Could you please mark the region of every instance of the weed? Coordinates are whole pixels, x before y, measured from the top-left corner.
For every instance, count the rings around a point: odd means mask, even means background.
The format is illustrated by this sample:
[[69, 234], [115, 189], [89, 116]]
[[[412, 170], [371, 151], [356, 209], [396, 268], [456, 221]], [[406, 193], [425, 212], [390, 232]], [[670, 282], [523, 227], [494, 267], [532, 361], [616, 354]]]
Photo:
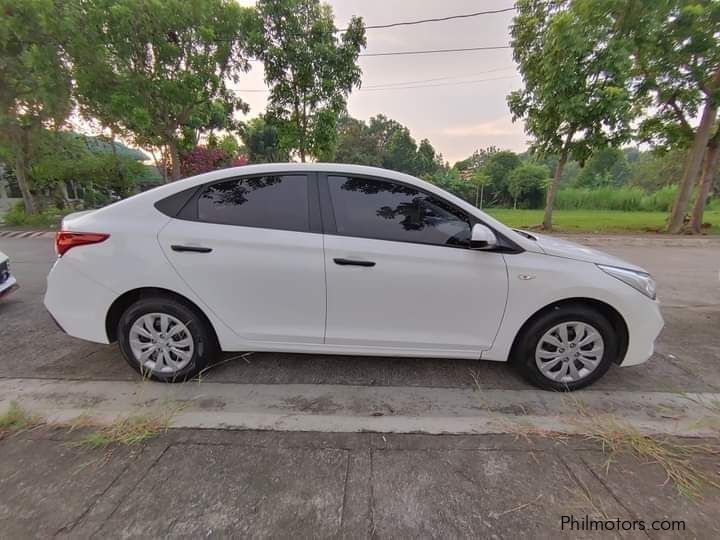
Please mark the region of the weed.
[[112, 423], [97, 430], [87, 434], [76, 444], [93, 448], [100, 448], [115, 444], [130, 446], [142, 443], [157, 436], [168, 429], [170, 425], [170, 416], [146, 416], [141, 415], [119, 418]]
[[23, 409], [13, 400], [4, 414], [0, 415], [0, 438], [5, 432], [25, 430], [36, 426], [42, 423], [42, 419], [38, 415], [33, 415]]

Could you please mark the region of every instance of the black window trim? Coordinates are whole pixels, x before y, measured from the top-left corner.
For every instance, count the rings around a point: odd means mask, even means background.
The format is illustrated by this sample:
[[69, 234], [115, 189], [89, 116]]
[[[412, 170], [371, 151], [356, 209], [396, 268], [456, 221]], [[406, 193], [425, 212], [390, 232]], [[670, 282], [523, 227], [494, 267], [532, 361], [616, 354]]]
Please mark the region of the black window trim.
[[470, 250], [470, 246], [463, 246], [404, 240], [391, 240], [369, 236], [362, 236], [338, 232], [335, 217], [335, 212], [330, 193], [328, 179], [331, 176], [372, 180], [394, 183], [414, 189], [425, 195], [440, 199], [454, 210], [467, 218], [470, 223], [471, 228], [476, 224], [481, 224], [491, 229], [498, 239], [498, 246], [491, 250], [474, 250], [481, 251], [498, 252], [512, 254], [523, 253], [524, 249], [489, 224], [464, 210], [442, 196], [411, 183], [385, 177], [363, 174], [358, 174], [338, 171], [328, 172], [318, 172], [318, 179], [322, 221], [324, 234], [347, 237], [364, 238], [381, 241], [407, 243], [433, 246], [443, 248], [461, 249]]
[[[271, 230], [280, 230], [303, 233], [322, 234], [322, 222], [320, 214], [320, 200], [318, 190], [318, 175], [315, 171], [280, 170], [263, 173], [233, 175], [201, 184], [172, 195], [155, 203], [156, 208], [170, 217], [181, 220], [235, 227], [244, 227]], [[251, 225], [238, 225], [202, 220], [198, 218], [198, 202], [201, 195], [209, 186], [237, 180], [265, 177], [269, 176], [303, 176], [307, 178], [308, 220], [309, 229], [305, 231], [299, 231], [282, 227], [272, 227], [266, 226], [262, 227]], [[173, 213], [164, 211], [166, 207], [173, 206], [162, 204], [167, 200], [188, 192], [192, 192], [182, 206]]]

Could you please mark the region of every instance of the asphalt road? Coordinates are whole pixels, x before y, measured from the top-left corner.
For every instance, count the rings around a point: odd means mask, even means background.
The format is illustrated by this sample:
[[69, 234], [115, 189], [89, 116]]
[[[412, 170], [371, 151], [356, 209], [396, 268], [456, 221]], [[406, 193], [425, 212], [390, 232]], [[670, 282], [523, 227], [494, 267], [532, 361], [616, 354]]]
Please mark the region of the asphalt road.
[[[614, 367], [592, 389], [612, 391], [719, 392], [720, 386], [720, 241], [696, 242], [679, 238], [676, 242], [616, 238], [592, 240], [600, 248], [647, 268], [658, 280], [666, 326], [657, 345], [657, 351], [650, 361], [640, 366], [624, 368]], [[19, 239], [0, 238], [0, 249], [11, 257], [12, 268], [21, 286], [20, 290], [0, 302], [0, 378], [39, 378], [107, 381], [118, 380], [137, 381], [137, 375], [123, 361], [116, 347], [87, 343], [64, 335], [55, 327], [42, 304], [46, 275], [54, 258], [51, 238]], [[225, 355], [203, 380], [218, 383], [272, 384], [310, 384], [417, 387], [505, 389], [529, 389], [505, 364], [479, 361], [328, 356], [269, 353], [257, 353], [240, 359], [237, 355]]]

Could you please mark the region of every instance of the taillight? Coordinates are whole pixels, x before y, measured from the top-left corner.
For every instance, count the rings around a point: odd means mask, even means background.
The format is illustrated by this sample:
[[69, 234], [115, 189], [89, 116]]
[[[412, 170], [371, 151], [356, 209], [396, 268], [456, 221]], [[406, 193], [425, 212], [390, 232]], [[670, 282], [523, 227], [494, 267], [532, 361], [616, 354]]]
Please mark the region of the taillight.
[[63, 256], [67, 251], [74, 247], [79, 246], [100, 243], [107, 239], [111, 235], [102, 233], [92, 233], [61, 231], [57, 231], [55, 238], [55, 250], [59, 257]]

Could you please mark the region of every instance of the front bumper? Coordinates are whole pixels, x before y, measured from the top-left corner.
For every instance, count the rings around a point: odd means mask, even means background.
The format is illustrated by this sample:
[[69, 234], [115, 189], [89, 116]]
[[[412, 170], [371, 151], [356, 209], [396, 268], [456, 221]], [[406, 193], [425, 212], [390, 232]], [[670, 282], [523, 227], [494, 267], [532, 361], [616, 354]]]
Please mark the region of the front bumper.
[[649, 359], [654, 352], [654, 345], [664, 326], [664, 320], [660, 311], [660, 302], [649, 300], [633, 305], [635, 309], [623, 311], [628, 328], [629, 340], [628, 347], [625, 357], [620, 365], [624, 367], [641, 364]]
[[0, 298], [4, 298], [6, 296], [10, 294], [19, 288], [16, 278], [11, 275], [0, 285]]

